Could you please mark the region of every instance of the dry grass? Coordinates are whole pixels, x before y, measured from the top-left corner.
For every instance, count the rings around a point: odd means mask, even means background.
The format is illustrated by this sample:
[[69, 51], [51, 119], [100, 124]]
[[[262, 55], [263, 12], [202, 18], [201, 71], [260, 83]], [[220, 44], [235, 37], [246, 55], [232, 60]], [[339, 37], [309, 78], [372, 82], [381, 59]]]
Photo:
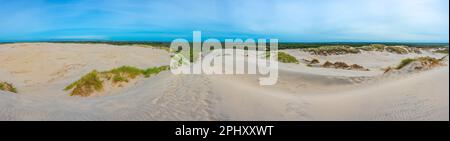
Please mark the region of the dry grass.
[[400, 69], [413, 62], [417, 60], [416, 59], [408, 58], [407, 59], [403, 59], [400, 63], [401, 64], [397, 65], [396, 69]]
[[348, 65], [347, 63], [342, 62], [338, 62], [332, 63], [328, 61], [327, 61], [320, 67], [329, 68], [341, 69], [348, 70], [354, 70], [365, 71], [369, 71], [369, 69], [364, 68], [364, 67], [357, 64]]
[[358, 48], [359, 49], [366, 51], [380, 51], [380, 52], [384, 51], [384, 50], [386, 46], [387, 45], [379, 44], [371, 44], [373, 45], [365, 46]]
[[388, 46], [381, 44], [372, 44], [372, 45], [360, 47], [356, 49], [359, 49], [365, 51], [376, 51], [381, 52], [386, 51], [391, 53], [402, 54], [406, 54], [412, 52], [417, 53], [421, 53], [420, 49], [416, 48], [413, 48], [405, 46]]
[[440, 61], [442, 60], [434, 58], [430, 57], [419, 57], [417, 58], [407, 58], [402, 60], [399, 65], [398, 64], [396, 68], [397, 70], [401, 69], [410, 64], [417, 61], [424, 65], [427, 65], [434, 66], [438, 65], [442, 62]]
[[17, 93], [17, 89], [10, 83], [6, 82], [0, 82], [0, 90], [4, 91], [8, 91], [13, 93]]
[[305, 51], [309, 52], [314, 55], [321, 55], [325, 56], [330, 55], [336, 55], [351, 54], [355, 54], [360, 53], [360, 50], [357, 49], [353, 47], [345, 46], [324, 46], [316, 48], [312, 48], [302, 49]]
[[406, 49], [408, 47], [396, 46], [388, 46], [384, 49], [387, 51], [392, 53], [401, 54], [406, 54], [410, 52]]
[[441, 49], [433, 51], [433, 53], [446, 54], [450, 53], [449, 52], [448, 48], [444, 49]]

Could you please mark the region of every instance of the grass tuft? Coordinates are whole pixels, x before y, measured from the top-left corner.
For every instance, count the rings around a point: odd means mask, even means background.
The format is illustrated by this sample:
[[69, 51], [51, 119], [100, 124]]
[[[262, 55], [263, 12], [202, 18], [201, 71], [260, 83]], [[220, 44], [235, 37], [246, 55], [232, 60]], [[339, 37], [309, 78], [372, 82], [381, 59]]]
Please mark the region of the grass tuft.
[[366, 51], [377, 51], [381, 52], [385, 50], [386, 45], [380, 44], [372, 44], [372, 45], [360, 47], [357, 49], [360, 49]]
[[413, 62], [418, 61], [422, 63], [422, 64], [426, 63], [425, 64], [435, 65], [439, 64], [441, 60], [439, 59], [434, 58], [430, 57], [419, 57], [417, 58], [407, 58], [402, 60], [398, 66], [397, 64], [396, 70], [401, 69], [406, 66], [412, 63]]
[[411, 63], [417, 60], [412, 58], [406, 58], [408, 59], [403, 59], [400, 63], [396, 68], [397, 69], [401, 69]]
[[124, 82], [128, 83], [130, 79], [134, 79], [142, 75], [147, 78], [154, 74], [160, 73], [161, 71], [168, 70], [170, 66], [165, 66], [149, 68], [144, 70], [135, 67], [127, 66], [124, 66], [107, 71], [99, 72], [95, 70], [87, 74], [80, 79], [64, 88], [65, 92], [66, 91], [72, 90], [70, 96], [90, 96], [93, 92], [98, 91], [103, 91], [103, 86], [104, 80], [112, 81], [112, 83], [117, 83]]
[[299, 62], [295, 57], [283, 52], [278, 52], [278, 61], [284, 63], [294, 63], [298, 64]]
[[113, 80], [114, 83], [123, 82], [128, 82], [128, 79], [120, 75], [114, 75], [112, 80]]
[[420, 49], [416, 48], [413, 48], [405, 46], [388, 46], [381, 44], [372, 44], [372, 45], [360, 47], [356, 48], [365, 51], [376, 51], [381, 52], [386, 51], [391, 53], [402, 54], [408, 54], [410, 52], [420, 53]]
[[69, 90], [73, 89], [73, 90], [70, 95], [73, 96], [77, 95], [84, 96], [88, 96], [95, 91], [99, 91], [103, 89], [103, 81], [100, 79], [98, 71], [95, 70], [91, 72], [82, 77], [81, 79], [71, 84], [64, 89], [65, 91]]
[[401, 54], [408, 54], [408, 50], [404, 47], [400, 46], [388, 46], [384, 49], [387, 49], [385, 50], [392, 53]]
[[168, 67], [170, 66], [160, 66], [162, 67], [157, 67], [149, 68], [145, 70], [142, 71], [144, 72], [142, 72], [144, 76], [145, 77], [147, 78], [154, 74], [157, 74], [163, 71], [171, 69]]
[[320, 46], [322, 47], [315, 48], [311, 48], [303, 49], [306, 51], [312, 53], [310, 54], [319, 55], [325, 55], [323, 56], [332, 55], [336, 55], [351, 54], [355, 54], [360, 53], [360, 50], [357, 49], [353, 47], [345, 46]]
[[138, 68], [129, 66], [121, 66], [123, 67], [116, 68], [109, 71], [102, 72], [102, 74], [104, 74], [108, 75], [108, 78], [112, 77], [114, 83], [115, 82], [128, 82], [128, 79], [134, 79], [138, 76], [142, 74], [142, 70]]
[[448, 54], [449, 52], [448, 48], [446, 49], [442, 49], [434, 51], [432, 52], [435, 53], [444, 54]]
[[17, 93], [17, 89], [10, 83], [4, 82], [0, 82], [0, 90], [5, 91], [14, 92], [12, 93]]

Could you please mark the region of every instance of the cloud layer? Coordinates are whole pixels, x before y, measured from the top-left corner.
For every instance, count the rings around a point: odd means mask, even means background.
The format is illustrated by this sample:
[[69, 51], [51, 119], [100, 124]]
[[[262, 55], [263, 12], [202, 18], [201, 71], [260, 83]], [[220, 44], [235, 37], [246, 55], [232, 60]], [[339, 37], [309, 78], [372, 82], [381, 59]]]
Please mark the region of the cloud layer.
[[125, 0], [32, 0], [0, 0], [0, 40], [25, 40], [90, 39], [88, 38], [107, 40], [171, 40], [175, 38], [187, 38], [191, 36], [193, 30], [202, 30], [205, 37], [226, 38], [278, 38], [282, 41], [330, 42], [339, 41], [378, 41], [401, 42], [448, 42], [449, 36], [449, 0], [323, 0], [319, 1], [311, 0], [246, 0], [240, 1], [228, 0]]

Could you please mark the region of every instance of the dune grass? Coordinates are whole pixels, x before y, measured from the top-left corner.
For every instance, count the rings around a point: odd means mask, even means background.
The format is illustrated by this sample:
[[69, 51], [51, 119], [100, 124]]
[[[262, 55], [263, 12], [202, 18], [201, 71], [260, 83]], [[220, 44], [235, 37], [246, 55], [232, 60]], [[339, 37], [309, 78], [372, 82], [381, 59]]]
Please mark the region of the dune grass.
[[171, 68], [168, 66], [162, 66], [160, 67], [155, 67], [146, 69], [142, 71], [142, 74], [145, 75], [143, 76], [147, 78], [151, 76], [152, 75], [157, 74], [163, 71], [168, 70]]
[[17, 93], [17, 89], [10, 83], [4, 82], [0, 82], [0, 90], [5, 91], [14, 92], [12, 93]]
[[359, 49], [366, 51], [384, 51], [384, 49], [386, 46], [387, 45], [379, 44], [371, 44], [373, 45], [365, 46], [358, 48]]
[[157, 74], [161, 72], [169, 69], [169, 66], [154, 67], [143, 70], [135, 67], [127, 66], [123, 66], [121, 67], [115, 68], [111, 70], [100, 72], [95, 70], [87, 74], [80, 79], [64, 88], [65, 92], [66, 91], [72, 90], [70, 96], [90, 96], [93, 92], [97, 91], [98, 92], [103, 90], [103, 86], [106, 81], [111, 81], [113, 84], [123, 82], [128, 83], [130, 79], [134, 79], [140, 76], [144, 76], [146, 79], [152, 75]]
[[372, 45], [360, 47], [356, 48], [365, 51], [376, 51], [381, 52], [386, 51], [391, 53], [402, 54], [406, 54], [410, 52], [413, 52], [420, 53], [420, 50], [416, 48], [412, 48], [405, 46], [388, 46], [381, 44], [372, 44]]
[[111, 69], [113, 70], [107, 71], [102, 72], [103, 75], [106, 75], [106, 78], [109, 80], [113, 79], [111, 80], [115, 83], [120, 82], [128, 82], [130, 78], [131, 79], [135, 79], [137, 76], [141, 75], [143, 70], [140, 69], [135, 67], [127, 66], [122, 66], [122, 67]]
[[449, 52], [449, 50], [447, 49], [442, 49], [444, 50], [439, 50], [433, 51], [433, 53], [446, 54], [450, 53]]
[[397, 46], [388, 46], [384, 49], [387, 49], [385, 50], [392, 53], [401, 54], [406, 54], [410, 52], [405, 48], [407, 47]]
[[410, 58], [403, 59], [400, 63], [401, 64], [397, 65], [396, 70], [401, 69], [406, 66], [412, 63], [412, 62], [419, 61], [423, 63], [430, 63], [431, 65], [438, 64], [439, 64], [441, 60], [439, 59], [438, 59], [431, 57], [427, 57]]
[[417, 60], [412, 58], [406, 58], [408, 59], [404, 59], [399, 63], [401, 64], [397, 65], [396, 69], [400, 69], [413, 62]]
[[88, 96], [95, 91], [101, 91], [103, 88], [103, 82], [100, 78], [99, 75], [100, 75], [98, 71], [96, 70], [95, 70], [91, 72], [82, 77], [82, 78], [71, 84], [65, 88], [63, 89], [66, 91], [73, 89], [70, 95], [73, 96], [77, 95], [82, 96]]
[[347, 46], [320, 46], [322, 47], [314, 48], [308, 48], [303, 50], [311, 53], [315, 55], [336, 55], [351, 54], [355, 54], [360, 53], [360, 50], [357, 49], [353, 47]]
[[278, 61], [284, 63], [293, 63], [298, 64], [299, 62], [295, 57], [288, 54], [284, 52], [278, 52]]

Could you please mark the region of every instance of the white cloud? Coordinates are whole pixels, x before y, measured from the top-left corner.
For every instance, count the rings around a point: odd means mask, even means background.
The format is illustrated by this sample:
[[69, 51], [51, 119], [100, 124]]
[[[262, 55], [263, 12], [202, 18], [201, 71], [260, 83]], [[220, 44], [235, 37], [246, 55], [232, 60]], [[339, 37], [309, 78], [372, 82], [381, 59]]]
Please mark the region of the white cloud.
[[[413, 41], [443, 41], [448, 42], [449, 18], [448, 0], [319, 0], [247, 0], [241, 1], [227, 0], [199, 0], [195, 2], [182, 0], [162, 1], [133, 0], [129, 1], [117, 0], [99, 0], [94, 2], [90, 0], [83, 0], [67, 2], [50, 3], [46, 1], [0, 1], [2, 2], [0, 8], [0, 39], [9, 36], [19, 36], [26, 33], [37, 34], [47, 31], [78, 29], [96, 29], [100, 28], [113, 29], [120, 31], [129, 31], [183, 32], [194, 30], [209, 32], [255, 34], [263, 36], [276, 35], [291, 40], [339, 40], [343, 39], [358, 40]], [[85, 35], [98, 34], [94, 32], [90, 32]]]

